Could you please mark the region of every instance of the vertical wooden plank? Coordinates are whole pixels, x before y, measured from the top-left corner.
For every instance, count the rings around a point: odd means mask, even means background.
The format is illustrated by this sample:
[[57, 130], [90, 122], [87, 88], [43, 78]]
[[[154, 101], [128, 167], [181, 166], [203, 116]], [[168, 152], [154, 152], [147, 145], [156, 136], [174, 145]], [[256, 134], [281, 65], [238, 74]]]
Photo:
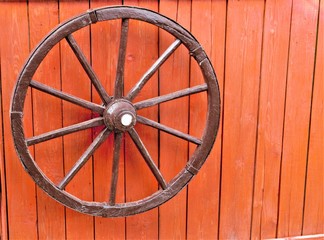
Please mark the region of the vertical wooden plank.
[[[66, 92], [90, 101], [91, 99], [91, 82], [87, 75], [69, 46], [64, 39], [61, 43], [61, 60], [62, 90]], [[92, 142], [91, 130], [88, 130], [69, 135], [63, 137], [64, 145], [64, 160], [65, 174], [69, 171], [82, 154]], [[82, 214], [66, 208], [66, 235], [67, 239], [93, 239], [94, 235], [93, 217]], [[92, 168], [92, 161], [91, 158], [72, 180], [66, 189], [79, 198], [85, 200], [92, 201], [93, 197]], [[91, 112], [63, 101], [63, 124], [64, 126], [87, 120], [91, 118]], [[89, 7], [88, 2], [84, 1], [79, 2], [61, 1], [59, 6], [60, 12], [60, 22], [86, 11]], [[74, 37], [81, 48], [85, 56], [90, 60], [90, 37], [89, 28], [84, 28], [73, 34]]]
[[220, 216], [220, 227], [219, 238], [224, 239], [231, 239], [235, 238], [244, 239], [250, 238], [250, 232], [252, 213], [252, 198], [256, 140], [257, 118], [261, 53], [264, 1], [232, 1], [228, 3], [227, 22], [226, 51], [225, 83], [224, 96], [224, 115], [222, 172]]
[[[2, 89], [0, 89], [0, 182], [1, 186], [0, 201], [0, 219], [1, 217], [0, 224], [1, 224], [0, 229], [0, 239], [8, 239], [7, 222], [7, 205], [6, 186], [5, 163], [4, 141], [3, 128], [3, 106], [2, 102], [3, 102], [2, 98], [3, 94], [2, 93]], [[1, 56], [1, 43], [0, 45], [0, 86], [2, 86], [1, 62], [1, 58], [5, 56]], [[2, 35], [3, 34], [0, 28], [0, 35]], [[0, 2], [0, 6], [1, 8], [1, 4]]]
[[279, 183], [282, 141], [286, 82], [289, 44], [290, 28], [292, 1], [268, 1], [265, 8], [264, 31], [262, 55], [262, 64], [260, 94], [258, 136], [256, 163], [256, 173], [254, 185], [253, 216], [251, 238], [256, 239], [273, 238], [276, 236], [278, 203]]
[[308, 159], [305, 203], [303, 225], [303, 235], [322, 233], [324, 232], [324, 211], [323, 207], [324, 199], [324, 177], [323, 173], [324, 165], [324, 139], [324, 112], [323, 114], [324, 100], [324, 56], [324, 5], [322, 1], [320, 7], [319, 22], [317, 36], [316, 63], [315, 74], [313, 89], [313, 96], [311, 110], [312, 108], [311, 119]]
[[[6, 161], [5, 165], [7, 185], [7, 196], [8, 224], [9, 228], [8, 235], [11, 239], [37, 239], [37, 217], [35, 191], [35, 185], [29, 176], [27, 175], [19, 161], [13, 146], [9, 116], [10, 102], [11, 96], [17, 76], [29, 52], [28, 27], [27, 6], [26, 2], [0, 2], [0, 20], [1, 38], [0, 42], [1, 54], [6, 57], [1, 57], [1, 62], [3, 113], [4, 138], [6, 139], [4, 149]], [[32, 121], [31, 109], [30, 93], [29, 91], [25, 105], [26, 111], [24, 115], [24, 122], [27, 127], [25, 132], [28, 137], [32, 135]]]
[[[37, 200], [38, 230], [39, 238], [44, 239], [48, 238], [53, 239], [61, 239], [65, 238], [65, 220], [64, 207], [46, 195], [41, 188], [37, 188]], [[62, 127], [62, 120], [61, 101], [58, 99], [33, 89], [33, 112], [34, 134], [38, 135], [45, 132]], [[30, 1], [29, 6], [30, 34], [30, 40], [31, 48], [34, 48], [45, 35], [54, 27], [58, 24], [58, 3], [53, 1], [49, 2]], [[50, 178], [53, 182], [58, 183], [63, 177], [63, 158], [62, 139], [58, 138], [51, 141], [36, 145], [35, 148], [35, 160], [46, 176]], [[43, 61], [33, 78], [35, 80], [57, 89], [61, 89], [60, 78], [60, 61], [59, 48], [57, 45]]]
[[[219, 196], [220, 176], [222, 122], [220, 124], [218, 135], [214, 147], [207, 160], [195, 179], [190, 183], [188, 193], [188, 206], [187, 235], [188, 239], [216, 239], [218, 235]], [[226, 1], [192, 1], [192, 22], [191, 31], [198, 40], [210, 58], [215, 69], [218, 79], [222, 98], [224, 71], [225, 28], [226, 16]], [[190, 135], [199, 136], [201, 135], [205, 120], [206, 108], [207, 100], [205, 94], [198, 94], [190, 97]], [[196, 63], [192, 61], [190, 75], [190, 85], [193, 86], [202, 83], [202, 78], [201, 73]], [[194, 146], [190, 144], [190, 152], [194, 151]]]
[[[114, 86], [116, 71], [121, 28], [120, 27], [121, 20], [114, 21], [108, 21], [104, 23], [97, 23], [91, 26], [91, 41], [92, 65], [99, 78], [109, 95], [113, 95], [114, 91]], [[93, 157], [94, 165], [94, 197], [96, 201], [108, 201], [110, 192], [111, 174], [112, 170], [113, 134], [109, 138], [95, 153]], [[112, 219], [95, 217], [95, 239], [107, 239], [107, 235], [111, 239], [125, 239], [125, 218], [116, 218]], [[121, 150], [122, 154], [121, 153], [117, 190], [116, 202], [124, 202], [124, 163], [123, 150]], [[101, 1], [92, 1], [90, 8], [96, 8], [101, 6], [114, 5], [121, 5], [121, 0], [113, 1], [99, 0]], [[95, 89], [93, 89], [92, 101], [100, 103], [100, 97], [95, 93]]]
[[[169, 93], [189, 87], [189, 56], [188, 51], [184, 46], [180, 46], [169, 58], [160, 69], [159, 74], [159, 94], [161, 95]], [[186, 200], [186, 190], [182, 190], [176, 197], [161, 206], [159, 213], [159, 237], [162, 239], [186, 239], [186, 211], [187, 207]], [[168, 182], [179, 173], [185, 166], [188, 158], [188, 142], [165, 133], [160, 132], [160, 147], [159, 151], [160, 159], [160, 168], [163, 173]], [[189, 97], [183, 98], [168, 102], [160, 105], [159, 114], [161, 123], [168, 126], [186, 133], [188, 132], [188, 121]], [[159, 8], [159, 12], [164, 15], [173, 19], [184, 27], [190, 30], [190, 15], [191, 5], [190, 1], [160, 1]], [[161, 55], [167, 48], [175, 39], [174, 37], [162, 30], [159, 30], [159, 51]]]
[[278, 232], [278, 237], [294, 236], [302, 234], [302, 223], [306, 166], [307, 152], [309, 132], [309, 128], [311, 97], [315, 54], [316, 32], [319, 2], [315, 0], [313, 1], [294, 1], [293, 7], [289, 59], [285, 118], [281, 175]]
[[[135, 85], [140, 78], [151, 66], [158, 57], [158, 28], [146, 23], [131, 20], [129, 24], [129, 33], [128, 38], [131, 40], [128, 42], [125, 69], [125, 93], [128, 93], [131, 88]], [[137, 149], [131, 139], [127, 135], [125, 143], [125, 153], [126, 181], [125, 185], [126, 189], [126, 201], [138, 200], [150, 195], [158, 189], [157, 182]], [[154, 239], [158, 238], [158, 209], [154, 209], [142, 214], [126, 218], [126, 236], [130, 239]], [[136, 129], [154, 161], [158, 164], [158, 131], [137, 123], [134, 129]], [[158, 79], [156, 73], [144, 87], [139, 95], [134, 100], [134, 102], [158, 95]], [[125, 0], [123, 4], [138, 6], [158, 11], [158, 1], [145, 1]], [[156, 107], [151, 109], [144, 109], [139, 113], [149, 118], [156, 121], [158, 120], [158, 112]]]

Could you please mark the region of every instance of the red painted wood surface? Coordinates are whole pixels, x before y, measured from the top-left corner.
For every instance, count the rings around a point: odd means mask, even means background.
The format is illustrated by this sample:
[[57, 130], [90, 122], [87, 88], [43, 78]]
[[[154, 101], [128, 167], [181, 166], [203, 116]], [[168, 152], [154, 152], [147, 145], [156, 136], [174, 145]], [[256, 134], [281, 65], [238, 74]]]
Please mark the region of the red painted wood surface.
[[[323, 194], [324, 185], [323, 174], [323, 88], [323, 45], [323, 1], [314, 0], [292, 1], [196, 1], [164, 0], [160, 1], [106, 0], [82, 1], [0, 1], [0, 109], [1, 239], [224, 239], [259, 239], [324, 233]], [[10, 99], [18, 73], [32, 48], [57, 24], [90, 8], [123, 4], [148, 8], [166, 15], [191, 31], [202, 45], [214, 65], [221, 90], [222, 116], [219, 132], [214, 148], [202, 169], [189, 185], [174, 198], [160, 207], [132, 217], [107, 219], [87, 216], [65, 208], [43, 193], [24, 171], [13, 148], [9, 119]], [[109, 94], [113, 94], [118, 54], [121, 20], [107, 23], [97, 23], [73, 35]], [[45, 59], [33, 79], [100, 104], [100, 99], [83, 69], [64, 39]], [[131, 20], [126, 54], [125, 93], [127, 93], [164, 50], [172, 43], [173, 39], [169, 34], [150, 25]], [[24, 118], [27, 137], [82, 121], [95, 116], [89, 111], [34, 90], [28, 93]], [[29, 147], [37, 163], [50, 179], [58, 183], [99, 132], [101, 128], [93, 128]], [[196, 63], [190, 58], [186, 49], [182, 45], [171, 56], [147, 84], [134, 102], [203, 83], [202, 77]], [[157, 182], [130, 138], [126, 135], [122, 149], [117, 190], [117, 202], [137, 200], [153, 193], [159, 188]], [[68, 185], [67, 190], [86, 200], [107, 201], [109, 197], [112, 161], [111, 135]], [[140, 110], [140, 114], [195, 136], [201, 135], [206, 112], [204, 104], [207, 94], [201, 93]], [[184, 141], [137, 123], [136, 129], [165, 178], [169, 181], [182, 169], [195, 146]]]
[[302, 231], [304, 202], [306, 169], [309, 134], [311, 107], [312, 90], [314, 73], [317, 22], [319, 5], [318, 1], [298, 1], [293, 3], [291, 25], [290, 47], [288, 65], [284, 129], [283, 140], [280, 188], [278, 224], [278, 237], [302, 235]]
[[264, 3], [260, 1], [237, 1], [228, 3], [227, 18], [226, 47], [225, 78], [224, 97], [223, 105], [224, 109], [223, 148], [222, 171], [220, 205], [220, 228], [219, 237], [224, 239], [241, 238], [246, 239], [250, 237], [251, 224], [254, 174], [256, 143], [256, 135], [258, 120], [258, 102], [260, 79], [261, 47], [262, 47], [262, 30], [264, 15]]
[[265, 11], [263, 35], [262, 61], [261, 70], [261, 81], [259, 102], [259, 115], [257, 149], [256, 158], [254, 188], [252, 229], [251, 236], [253, 239], [264, 238], [269, 238], [276, 235], [277, 221], [278, 198], [280, 179], [280, 170], [283, 130], [287, 66], [289, 46], [291, 14], [286, 14], [291, 12], [292, 8], [292, 1], [267, 1], [265, 7]]
[[314, 234], [319, 232], [323, 232], [324, 212], [324, 175], [322, 170], [324, 169], [324, 142], [323, 138], [324, 132], [324, 80], [323, 82], [324, 76], [324, 7], [321, 2], [320, 10], [317, 39], [315, 70], [312, 93], [311, 110], [310, 134], [309, 139], [306, 184], [303, 221], [303, 234]]
[[[6, 188], [5, 168], [4, 159], [5, 159], [4, 144], [3, 123], [3, 114], [1, 110], [0, 115], [0, 166], [0, 179], [1, 189], [0, 210], [0, 214], [1, 218], [0, 225], [0, 238], [2, 239], [6, 239], [8, 238], [7, 227], [7, 217]], [[0, 78], [2, 81], [1, 74], [1, 57], [0, 60]], [[0, 104], [2, 110], [2, 99], [0, 99]], [[2, 85], [1, 81], [0, 85]], [[1, 90], [1, 94], [2, 96], [2, 92]]]
[[[22, 168], [14, 149], [11, 132], [9, 116], [10, 100], [12, 91], [19, 72], [27, 57], [30, 50], [29, 44], [28, 13], [27, 4], [24, 2], [0, 2], [0, 32], [1, 39], [0, 43], [1, 59], [2, 107], [4, 142], [4, 146], [3, 150], [5, 154], [4, 162], [5, 167], [7, 206], [7, 215], [8, 236], [13, 239], [37, 239], [38, 237], [36, 194], [35, 184]], [[31, 94], [29, 90], [25, 104], [26, 110], [26, 114], [24, 115], [25, 125], [28, 129], [26, 135], [32, 136]], [[33, 148], [29, 150], [33, 153]]]

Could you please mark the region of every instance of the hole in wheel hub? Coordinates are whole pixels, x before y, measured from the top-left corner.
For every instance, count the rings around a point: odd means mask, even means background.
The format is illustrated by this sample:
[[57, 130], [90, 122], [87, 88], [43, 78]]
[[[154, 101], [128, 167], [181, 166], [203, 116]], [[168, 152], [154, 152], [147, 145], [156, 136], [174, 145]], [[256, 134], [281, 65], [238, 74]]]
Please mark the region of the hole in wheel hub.
[[126, 131], [133, 127], [136, 123], [136, 113], [135, 109], [132, 104], [128, 101], [124, 99], [118, 99], [113, 101], [113, 102], [109, 104], [104, 112], [104, 121], [107, 127], [112, 130]]
[[132, 124], [133, 119], [132, 115], [128, 113], [124, 113], [126, 114], [123, 114], [121, 118], [121, 122], [123, 126], [127, 127]]

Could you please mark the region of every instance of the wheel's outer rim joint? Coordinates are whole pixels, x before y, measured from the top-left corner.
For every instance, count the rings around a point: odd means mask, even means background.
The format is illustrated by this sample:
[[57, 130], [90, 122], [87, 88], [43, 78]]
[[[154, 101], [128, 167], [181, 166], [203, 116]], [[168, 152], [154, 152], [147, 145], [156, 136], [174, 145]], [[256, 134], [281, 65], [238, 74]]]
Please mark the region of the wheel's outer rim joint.
[[94, 24], [98, 22], [98, 18], [97, 15], [96, 10], [89, 9], [87, 12], [89, 13], [89, 16], [91, 20], [91, 23]]
[[186, 165], [186, 170], [192, 174], [193, 175], [197, 175], [197, 174], [199, 171], [200, 170], [194, 167], [194, 166], [189, 163]]

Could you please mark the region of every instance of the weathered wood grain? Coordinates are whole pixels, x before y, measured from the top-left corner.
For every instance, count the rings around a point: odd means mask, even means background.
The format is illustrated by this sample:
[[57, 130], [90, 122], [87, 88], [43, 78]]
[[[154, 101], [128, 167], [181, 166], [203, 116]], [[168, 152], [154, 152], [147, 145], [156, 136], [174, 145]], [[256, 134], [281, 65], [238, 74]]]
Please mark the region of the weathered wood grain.
[[[164, 95], [160, 95], [160, 96], [145, 100], [138, 102], [135, 103], [134, 106], [137, 110], [144, 108], [149, 107], [179, 98], [182, 98], [189, 95], [202, 92], [207, 90], [208, 88], [207, 84], [203, 84], [189, 88], [186, 88], [176, 91], [168, 93]], [[173, 79], [173, 76], [169, 78]], [[160, 74], [161, 76], [161, 72], [160, 70]]]

